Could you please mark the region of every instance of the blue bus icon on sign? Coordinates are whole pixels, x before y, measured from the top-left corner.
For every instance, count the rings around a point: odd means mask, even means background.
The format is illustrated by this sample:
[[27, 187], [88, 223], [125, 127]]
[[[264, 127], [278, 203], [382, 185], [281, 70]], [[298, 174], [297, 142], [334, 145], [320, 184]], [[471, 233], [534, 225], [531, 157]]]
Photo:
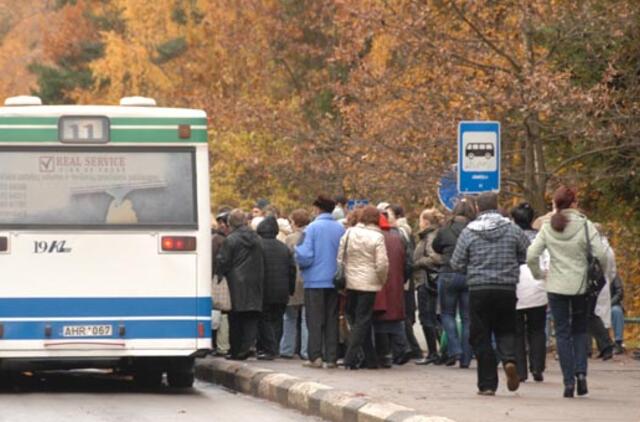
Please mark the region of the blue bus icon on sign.
[[478, 193], [488, 191], [499, 191], [500, 187], [500, 122], [460, 122], [458, 129], [458, 188], [461, 193]]

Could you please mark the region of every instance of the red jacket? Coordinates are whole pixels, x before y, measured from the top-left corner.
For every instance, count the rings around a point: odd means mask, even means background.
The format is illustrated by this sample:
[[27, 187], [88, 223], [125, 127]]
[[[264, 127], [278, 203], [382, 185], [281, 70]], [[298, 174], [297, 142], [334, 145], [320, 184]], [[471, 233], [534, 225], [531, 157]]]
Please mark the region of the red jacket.
[[385, 217], [381, 215], [380, 221], [379, 225], [383, 231], [389, 264], [388, 277], [387, 281], [381, 291], [377, 293], [374, 305], [374, 317], [376, 320], [389, 321], [398, 321], [406, 319], [405, 318], [404, 283], [405, 279], [404, 275], [405, 267], [405, 247], [403, 241], [399, 232], [391, 227]]

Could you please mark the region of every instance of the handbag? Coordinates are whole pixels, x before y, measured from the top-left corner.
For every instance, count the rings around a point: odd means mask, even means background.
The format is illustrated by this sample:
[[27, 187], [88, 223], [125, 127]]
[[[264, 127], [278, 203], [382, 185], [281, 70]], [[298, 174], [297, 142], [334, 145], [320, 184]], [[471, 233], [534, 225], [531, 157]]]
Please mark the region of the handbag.
[[586, 294], [589, 296], [595, 297], [599, 295], [599, 293], [606, 284], [606, 280], [602, 266], [598, 259], [592, 254], [592, 250], [587, 223], [585, 221], [585, 233], [587, 244], [587, 262], [586, 285]]
[[211, 289], [213, 304], [213, 309], [218, 310], [224, 312], [228, 312], [232, 310], [231, 301], [229, 289], [228, 284], [226, 278], [220, 279], [216, 274], [212, 280], [212, 289]]
[[337, 269], [333, 279], [333, 283], [335, 288], [340, 291], [346, 289], [346, 281], [345, 266], [347, 259], [348, 254], [349, 232], [347, 235], [342, 263], [340, 265]]

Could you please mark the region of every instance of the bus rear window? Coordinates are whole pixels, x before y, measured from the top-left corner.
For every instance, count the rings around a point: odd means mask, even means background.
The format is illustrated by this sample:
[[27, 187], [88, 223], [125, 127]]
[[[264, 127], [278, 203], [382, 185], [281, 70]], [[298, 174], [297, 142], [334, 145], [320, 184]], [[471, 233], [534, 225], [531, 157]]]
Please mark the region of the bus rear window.
[[75, 148], [30, 148], [0, 149], [0, 226], [28, 228], [70, 226], [81, 228], [143, 227], [148, 226], [167, 228], [197, 226], [195, 166], [195, 151], [191, 148]]

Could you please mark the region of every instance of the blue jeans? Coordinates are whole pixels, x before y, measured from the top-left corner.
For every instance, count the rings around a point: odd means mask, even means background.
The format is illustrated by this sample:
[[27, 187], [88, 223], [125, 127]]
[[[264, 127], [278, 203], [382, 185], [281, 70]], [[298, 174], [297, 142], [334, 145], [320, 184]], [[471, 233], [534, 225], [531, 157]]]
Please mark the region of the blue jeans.
[[563, 375], [564, 385], [568, 387], [575, 385], [575, 375], [580, 374], [587, 374], [587, 328], [588, 312], [586, 295], [578, 295], [572, 296], [548, 293], [549, 305], [554, 319], [558, 354]]
[[624, 315], [622, 307], [619, 305], [613, 305], [611, 308], [611, 315], [612, 325], [616, 342], [623, 343], [624, 319]]
[[280, 344], [280, 355], [290, 357], [294, 356], [296, 345], [296, 338], [298, 321], [300, 314], [302, 319], [300, 326], [301, 346], [300, 356], [304, 359], [308, 359], [307, 353], [308, 333], [304, 307], [300, 305], [294, 306], [287, 306], [283, 318], [283, 333]]
[[[448, 355], [451, 357], [458, 356], [462, 365], [468, 365], [471, 359], [471, 348], [469, 342], [469, 293], [465, 276], [457, 273], [441, 273], [438, 277], [438, 292], [440, 300], [442, 325], [447, 334], [448, 342]], [[456, 311], [460, 315], [462, 330], [460, 339], [456, 325]]]

